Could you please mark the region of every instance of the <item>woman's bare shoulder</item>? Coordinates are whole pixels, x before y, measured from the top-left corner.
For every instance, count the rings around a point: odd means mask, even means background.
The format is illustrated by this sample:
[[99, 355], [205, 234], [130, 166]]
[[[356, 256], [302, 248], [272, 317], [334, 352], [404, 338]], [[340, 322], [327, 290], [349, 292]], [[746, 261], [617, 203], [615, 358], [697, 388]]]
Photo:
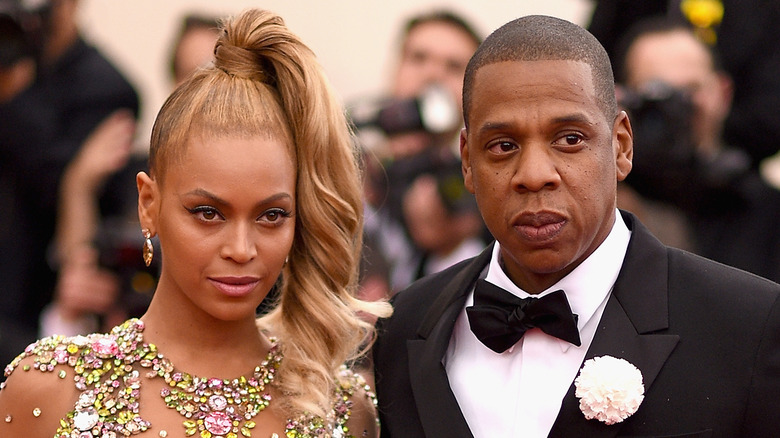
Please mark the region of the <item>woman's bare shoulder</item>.
[[339, 403], [344, 402], [343, 406], [336, 406], [336, 413], [345, 412], [341, 419], [346, 427], [347, 436], [358, 438], [369, 437], [378, 437], [379, 424], [377, 419], [376, 396], [364, 377], [350, 369], [343, 368], [339, 375], [339, 380], [341, 396]]
[[58, 363], [54, 356], [58, 346], [65, 343], [66, 337], [53, 337], [41, 340], [31, 346], [6, 367], [5, 373], [6, 379], [0, 386], [0, 436], [50, 437], [54, 435], [62, 418], [73, 408], [78, 392], [74, 384], [75, 371], [66, 362]]

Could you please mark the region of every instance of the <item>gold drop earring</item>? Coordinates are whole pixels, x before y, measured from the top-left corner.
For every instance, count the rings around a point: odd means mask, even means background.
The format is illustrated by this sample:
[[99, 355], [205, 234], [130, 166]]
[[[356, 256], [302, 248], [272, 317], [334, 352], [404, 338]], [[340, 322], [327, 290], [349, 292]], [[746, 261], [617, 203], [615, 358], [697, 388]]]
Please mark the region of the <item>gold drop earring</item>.
[[146, 266], [149, 267], [152, 261], [154, 253], [153, 245], [151, 239], [151, 232], [147, 228], [142, 229], [142, 233], [145, 239], [143, 246], [143, 259]]

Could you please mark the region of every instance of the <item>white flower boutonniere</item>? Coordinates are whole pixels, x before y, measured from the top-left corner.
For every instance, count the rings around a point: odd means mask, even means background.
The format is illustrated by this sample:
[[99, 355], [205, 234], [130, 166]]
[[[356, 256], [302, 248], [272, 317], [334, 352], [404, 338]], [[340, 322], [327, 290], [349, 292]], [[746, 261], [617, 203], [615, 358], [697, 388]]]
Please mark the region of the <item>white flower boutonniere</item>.
[[641, 371], [626, 360], [608, 356], [601, 356], [586, 361], [575, 381], [575, 394], [580, 400], [579, 407], [587, 419], [597, 419], [609, 425], [621, 422], [636, 412], [644, 398], [644, 389]]

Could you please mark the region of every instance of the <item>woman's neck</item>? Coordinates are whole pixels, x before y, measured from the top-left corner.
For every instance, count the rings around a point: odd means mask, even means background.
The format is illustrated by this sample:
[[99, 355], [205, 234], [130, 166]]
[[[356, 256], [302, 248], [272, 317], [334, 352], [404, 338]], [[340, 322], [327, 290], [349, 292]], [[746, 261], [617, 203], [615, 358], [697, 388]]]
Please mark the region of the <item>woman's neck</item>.
[[178, 313], [176, 309], [165, 304], [162, 296], [156, 294], [142, 318], [145, 324], [144, 335], [144, 342], [156, 344], [160, 352], [170, 359], [179, 370], [202, 377], [233, 378], [247, 374], [265, 358], [271, 346], [271, 342], [256, 328], [254, 316], [234, 321], [221, 321], [203, 312], [193, 315], [188, 312]]

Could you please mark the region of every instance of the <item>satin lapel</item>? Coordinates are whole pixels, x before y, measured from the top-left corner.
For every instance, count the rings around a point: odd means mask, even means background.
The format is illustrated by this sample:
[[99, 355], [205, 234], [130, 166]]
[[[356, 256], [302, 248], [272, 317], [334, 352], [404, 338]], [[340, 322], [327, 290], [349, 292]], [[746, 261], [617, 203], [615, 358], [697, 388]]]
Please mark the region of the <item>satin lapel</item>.
[[[632, 231], [632, 235], [624, 263], [599, 324], [599, 328], [584, 360], [606, 355], [625, 359], [641, 370], [646, 393], [650, 388], [665, 362], [679, 341], [679, 336], [652, 333], [668, 328], [668, 299], [667, 280], [668, 270], [666, 248], [658, 241], [631, 214], [623, 214], [627, 224]], [[562, 403], [561, 410], [549, 437], [571, 437], [573, 432], [578, 436], [601, 438], [616, 436], [620, 429], [620, 423], [609, 426], [596, 420], [586, 420], [579, 408], [579, 401], [574, 394], [575, 390], [573, 382]]]
[[[469, 264], [445, 286], [425, 317], [418, 332], [420, 338], [407, 341], [410, 377], [415, 400], [426, 438], [455, 438], [459, 437], [472, 438], [472, 434], [461, 412], [456, 399], [451, 389], [442, 360], [446, 352], [455, 322], [463, 307], [467, 296], [480, 273], [489, 261], [492, 250], [492, 245]], [[431, 289], [430, 293], [435, 294], [440, 292]]]

